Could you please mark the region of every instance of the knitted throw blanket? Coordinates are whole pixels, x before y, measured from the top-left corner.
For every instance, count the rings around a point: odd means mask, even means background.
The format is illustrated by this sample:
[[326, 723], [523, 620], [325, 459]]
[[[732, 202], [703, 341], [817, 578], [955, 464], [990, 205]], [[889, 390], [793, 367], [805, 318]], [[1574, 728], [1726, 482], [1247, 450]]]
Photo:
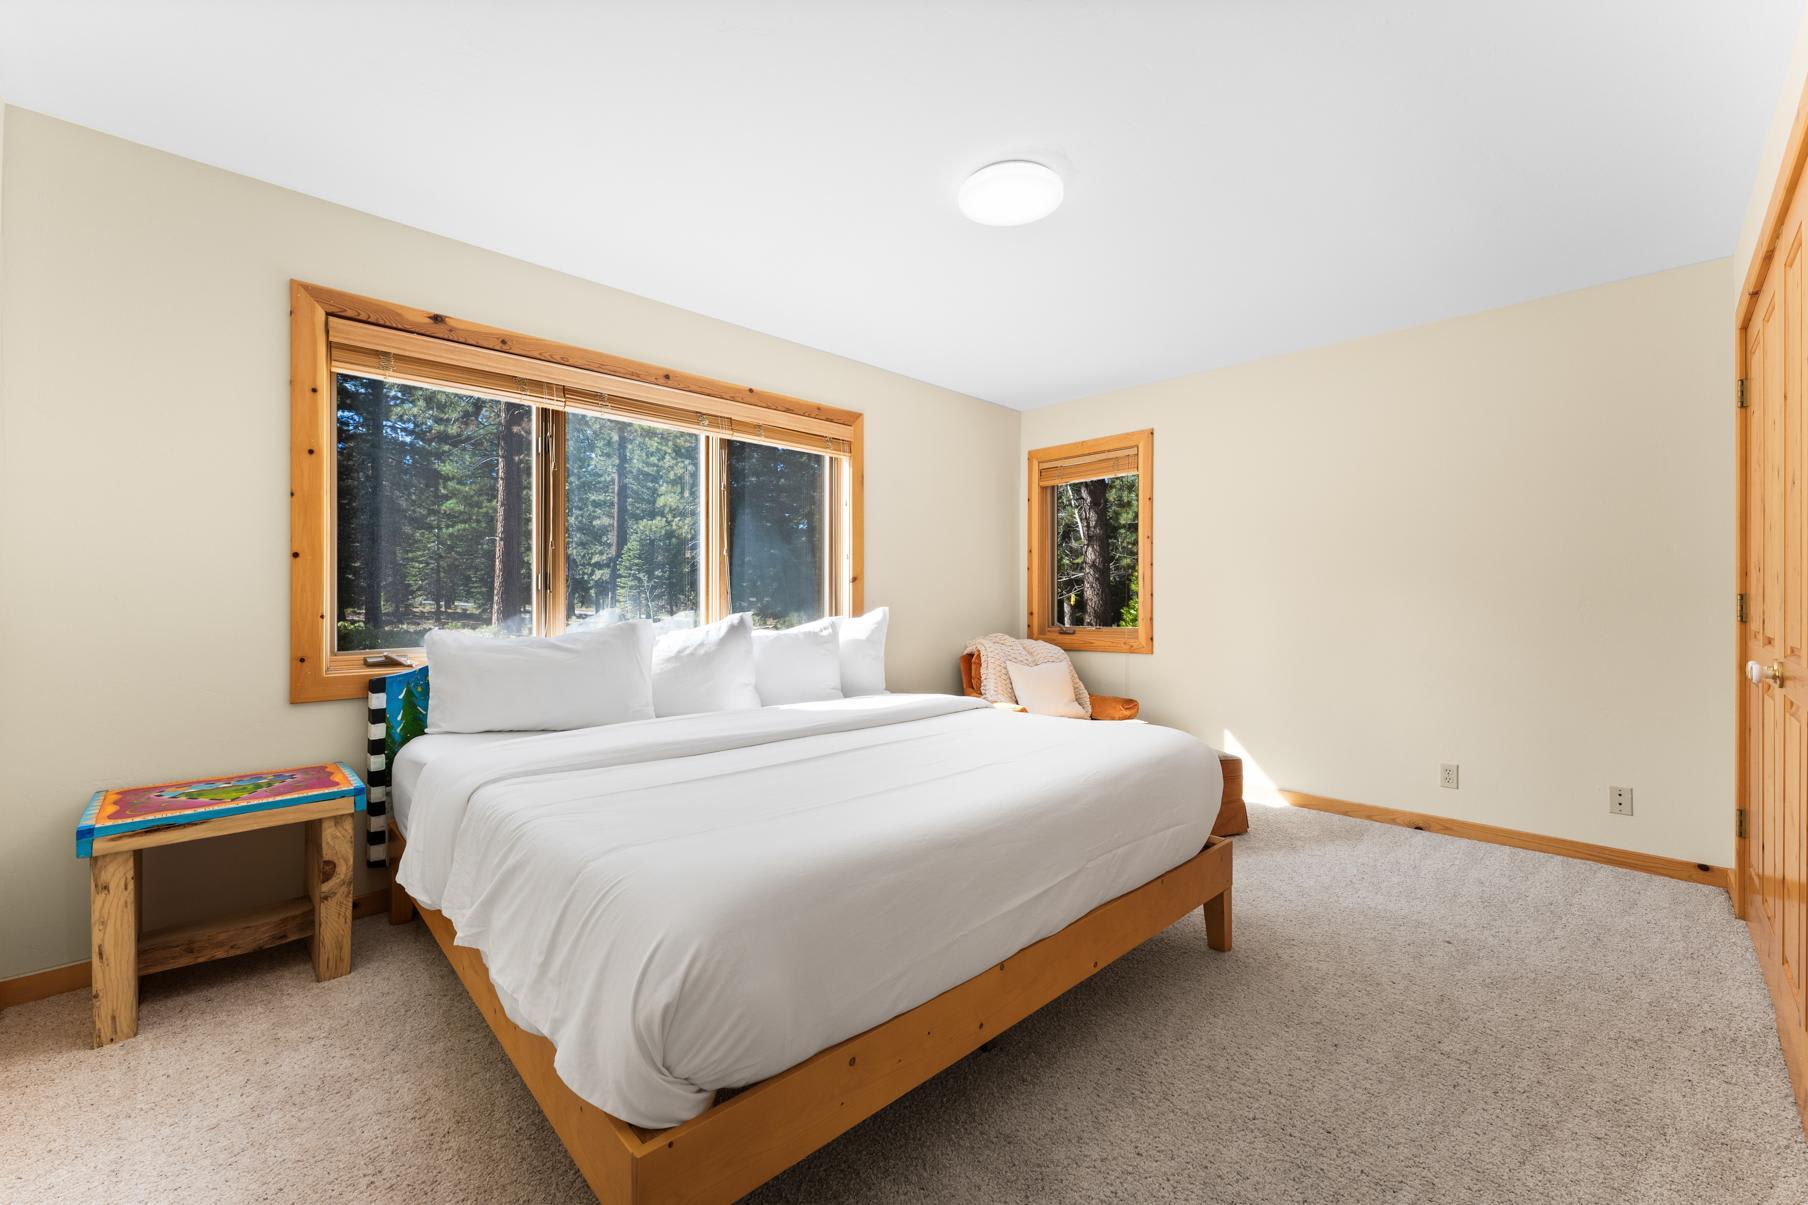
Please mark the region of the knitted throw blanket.
[[1046, 642], [1019, 640], [999, 632], [970, 641], [963, 652], [977, 653], [978, 683], [981, 694], [989, 702], [1017, 703], [1007, 664], [1036, 665], [1054, 662], [1066, 663], [1078, 705], [1091, 714], [1090, 694], [1074, 670], [1066, 651]]

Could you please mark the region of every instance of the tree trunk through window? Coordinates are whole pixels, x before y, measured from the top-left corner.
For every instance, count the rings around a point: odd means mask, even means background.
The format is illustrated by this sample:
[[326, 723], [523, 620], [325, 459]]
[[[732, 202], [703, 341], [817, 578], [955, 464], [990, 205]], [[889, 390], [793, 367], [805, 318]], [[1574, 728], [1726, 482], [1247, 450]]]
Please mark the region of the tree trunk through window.
[[1081, 584], [1081, 624], [1090, 627], [1112, 626], [1116, 619], [1112, 605], [1110, 574], [1110, 520], [1107, 502], [1107, 482], [1104, 478], [1074, 483], [1073, 489], [1077, 520], [1083, 543], [1083, 568]]
[[387, 453], [385, 438], [388, 414], [388, 388], [386, 380], [371, 382], [367, 432], [369, 455], [369, 494], [365, 513], [370, 517], [366, 529], [366, 543], [364, 559], [364, 604], [363, 617], [367, 632], [374, 638], [384, 630], [383, 583], [386, 564], [383, 538], [388, 528], [384, 482], [384, 469]]
[[623, 424], [616, 431], [616, 462], [614, 484], [611, 557], [609, 567], [608, 606], [620, 608], [619, 587], [620, 566], [627, 541], [629, 447], [632, 429]]
[[527, 461], [531, 438], [532, 410], [530, 406], [505, 406], [498, 437], [497, 496], [494, 571], [491, 624], [499, 627], [530, 608], [530, 588], [521, 569], [523, 561], [522, 535], [527, 528], [521, 509], [527, 500], [523, 477], [532, 470]]

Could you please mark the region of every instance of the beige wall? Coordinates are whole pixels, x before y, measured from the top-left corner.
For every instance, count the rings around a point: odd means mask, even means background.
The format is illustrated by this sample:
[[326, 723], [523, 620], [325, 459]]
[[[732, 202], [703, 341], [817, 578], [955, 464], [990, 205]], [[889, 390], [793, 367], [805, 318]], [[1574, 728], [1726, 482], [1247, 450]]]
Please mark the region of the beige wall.
[[[1149, 426], [1156, 429], [1156, 654], [1092, 654], [1077, 659], [1089, 686], [1142, 699], [1146, 715], [1221, 745], [1234, 739], [1278, 786], [1722, 865], [1730, 864], [1732, 791], [1733, 419], [1730, 396], [1729, 261], [1721, 260], [1442, 323], [1031, 411], [1023, 419], [1024, 449]], [[1608, 814], [1609, 785], [1635, 787], [1635, 816]], [[1461, 764], [1460, 789], [1438, 787], [1441, 762]]]
[[[287, 279], [298, 277], [866, 412], [866, 601], [893, 607], [888, 673], [897, 688], [953, 688], [955, 655], [965, 637], [1013, 623], [1018, 585], [1007, 571], [1019, 539], [1012, 464], [1018, 454], [1018, 415], [993, 405], [12, 108], [5, 111], [0, 294], [0, 616], [0, 821], [0, 978], [86, 958], [86, 865], [73, 857], [74, 820], [94, 787], [330, 758], [361, 759], [361, 703], [287, 704]], [[299, 845], [293, 834], [263, 834], [148, 855], [146, 897], [151, 922], [193, 916], [215, 894], [230, 903], [299, 892]], [[205, 328], [213, 351], [198, 357], [184, 344]]]

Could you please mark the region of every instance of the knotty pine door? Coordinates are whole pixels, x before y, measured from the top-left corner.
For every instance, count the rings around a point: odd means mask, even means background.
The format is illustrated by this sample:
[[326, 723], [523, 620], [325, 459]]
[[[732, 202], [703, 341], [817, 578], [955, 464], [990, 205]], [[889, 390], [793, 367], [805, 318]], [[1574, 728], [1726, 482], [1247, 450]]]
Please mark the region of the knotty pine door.
[[1804, 278], [1803, 213], [1808, 191], [1798, 190], [1779, 228], [1775, 249], [1740, 339], [1746, 406], [1739, 411], [1740, 481], [1740, 590], [1745, 594], [1745, 622], [1740, 625], [1740, 794], [1747, 813], [1736, 864], [1746, 918], [1772, 995], [1799, 1108], [1808, 1085], [1808, 894], [1804, 891], [1808, 844], [1808, 657], [1808, 497], [1804, 490]]

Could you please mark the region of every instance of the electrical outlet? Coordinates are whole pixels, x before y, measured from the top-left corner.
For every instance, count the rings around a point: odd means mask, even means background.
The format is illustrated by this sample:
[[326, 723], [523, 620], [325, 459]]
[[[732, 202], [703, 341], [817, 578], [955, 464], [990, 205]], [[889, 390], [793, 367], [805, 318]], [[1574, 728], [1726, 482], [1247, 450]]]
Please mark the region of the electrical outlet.
[[1459, 789], [1459, 779], [1458, 774], [1459, 768], [1457, 764], [1444, 763], [1440, 768], [1440, 786], [1449, 789]]
[[1629, 787], [1610, 787], [1610, 813], [1620, 815], [1632, 815], [1634, 811], [1633, 802], [1633, 789]]

